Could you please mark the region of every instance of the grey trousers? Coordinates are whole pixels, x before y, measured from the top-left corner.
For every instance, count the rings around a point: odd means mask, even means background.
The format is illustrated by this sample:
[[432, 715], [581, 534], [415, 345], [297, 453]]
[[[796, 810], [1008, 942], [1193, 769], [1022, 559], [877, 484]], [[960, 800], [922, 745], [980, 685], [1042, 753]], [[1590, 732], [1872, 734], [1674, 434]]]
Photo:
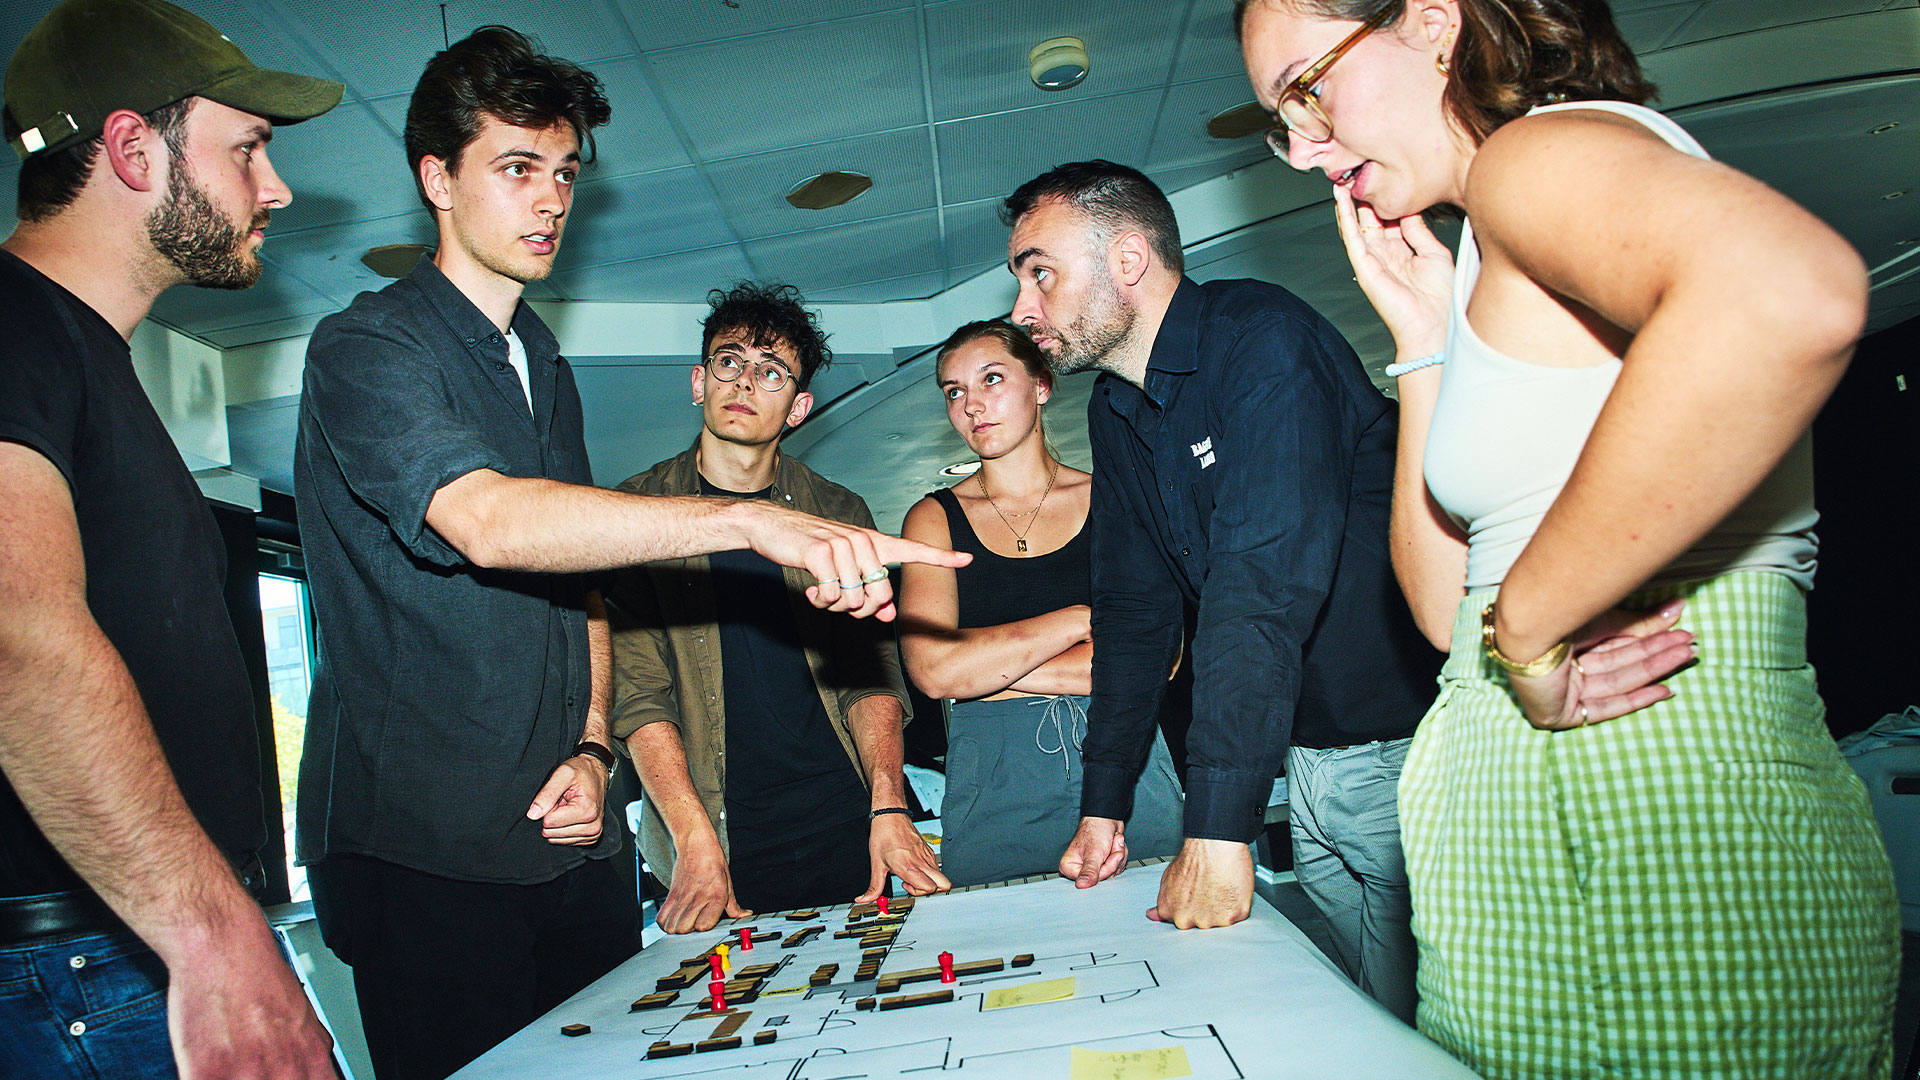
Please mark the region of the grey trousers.
[[[1057, 871], [1059, 860], [1078, 827], [1083, 771], [1080, 764], [1080, 743], [1086, 728], [1086, 696], [1058, 696], [954, 703], [949, 718], [946, 788], [942, 809], [941, 870], [957, 887]], [[1157, 730], [1148, 760], [1135, 786], [1133, 813], [1124, 828], [1130, 859], [1177, 854], [1181, 844], [1184, 799], [1163, 738]]]
[[1333, 959], [1361, 989], [1409, 1025], [1414, 1022], [1416, 949], [1410, 927], [1411, 909], [1408, 882], [1400, 841], [1397, 788], [1411, 738], [1332, 749], [1293, 747], [1288, 751], [1289, 809], [1296, 879], [1328, 924], [1336, 954]]

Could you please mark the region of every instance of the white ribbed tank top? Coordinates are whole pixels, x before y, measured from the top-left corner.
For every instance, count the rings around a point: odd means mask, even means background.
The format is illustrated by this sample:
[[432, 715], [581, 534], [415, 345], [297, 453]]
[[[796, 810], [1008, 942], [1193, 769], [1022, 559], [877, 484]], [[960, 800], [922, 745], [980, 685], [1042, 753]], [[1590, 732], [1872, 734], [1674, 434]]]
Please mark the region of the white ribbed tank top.
[[[1469, 535], [1467, 589], [1497, 586], [1530, 540], [1567, 479], [1622, 367], [1619, 357], [1587, 368], [1547, 367], [1508, 356], [1483, 343], [1467, 322], [1466, 311], [1480, 268], [1480, 256], [1469, 220], [1460, 241], [1444, 371], [1425, 454], [1425, 479], [1435, 499]], [[1702, 578], [1739, 570], [1777, 571], [1810, 589], [1816, 563], [1810, 436], [1804, 434], [1781, 463], [1743, 504], [1647, 584], [1661, 584]], [[1579, 101], [1537, 107], [1532, 113], [1580, 109], [1604, 111], [1634, 119], [1684, 152], [1706, 159], [1706, 151], [1674, 121], [1645, 106], [1613, 101]]]

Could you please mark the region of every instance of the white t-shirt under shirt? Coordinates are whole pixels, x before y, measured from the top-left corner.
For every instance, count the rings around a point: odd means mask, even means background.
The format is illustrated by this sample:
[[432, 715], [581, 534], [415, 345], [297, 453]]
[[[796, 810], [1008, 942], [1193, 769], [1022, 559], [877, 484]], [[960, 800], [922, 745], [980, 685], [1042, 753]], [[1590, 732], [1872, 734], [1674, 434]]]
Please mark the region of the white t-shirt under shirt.
[[532, 412], [529, 369], [526, 349], [522, 341], [510, 328], [505, 336], [509, 351], [508, 361], [516, 372], [528, 402], [529, 414]]
[[[1425, 479], [1436, 500], [1468, 534], [1467, 589], [1496, 587], [1532, 537], [1567, 480], [1623, 365], [1619, 358], [1579, 368], [1548, 367], [1505, 355], [1480, 340], [1466, 320], [1466, 312], [1481, 264], [1470, 221], [1460, 241], [1445, 365], [1425, 454]], [[1810, 437], [1804, 433], [1787, 455], [1744, 502], [1647, 584], [1667, 584], [1745, 570], [1775, 571], [1810, 589], [1816, 562]], [[1586, 109], [1609, 112], [1636, 120], [1682, 151], [1704, 158], [1707, 153], [1673, 121], [1646, 107], [1611, 101], [1582, 101], [1539, 107], [1534, 112]]]

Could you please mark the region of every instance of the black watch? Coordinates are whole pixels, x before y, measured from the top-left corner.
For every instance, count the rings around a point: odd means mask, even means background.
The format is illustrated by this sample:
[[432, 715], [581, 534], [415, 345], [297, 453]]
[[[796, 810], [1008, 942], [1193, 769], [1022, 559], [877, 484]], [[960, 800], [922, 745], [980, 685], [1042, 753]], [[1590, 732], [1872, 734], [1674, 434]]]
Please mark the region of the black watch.
[[573, 750], [570, 756], [589, 756], [594, 758], [606, 768], [610, 780], [616, 769], [618, 759], [610, 748], [600, 743], [592, 741], [581, 741]]

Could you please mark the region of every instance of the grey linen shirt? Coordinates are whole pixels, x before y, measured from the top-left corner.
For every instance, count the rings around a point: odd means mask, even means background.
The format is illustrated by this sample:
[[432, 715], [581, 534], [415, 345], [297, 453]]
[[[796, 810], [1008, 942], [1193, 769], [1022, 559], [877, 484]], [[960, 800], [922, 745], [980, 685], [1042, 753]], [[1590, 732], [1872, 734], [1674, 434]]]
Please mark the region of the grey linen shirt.
[[476, 469], [589, 485], [580, 398], [570, 369], [547, 326], [522, 303], [510, 324], [527, 349], [531, 404], [509, 362], [505, 336], [424, 257], [410, 275], [319, 323], [309, 344], [294, 468], [298, 513], [319, 635], [319, 655], [299, 784], [296, 854], [303, 864], [339, 852], [369, 856], [454, 879], [536, 884], [619, 848], [619, 825], [609, 813], [599, 842], [591, 850], [550, 844], [526, 813], [531, 800], [583, 735], [591, 685], [584, 597], [596, 583], [587, 576], [524, 573], [475, 567], [425, 523], [428, 505], [441, 486]]

